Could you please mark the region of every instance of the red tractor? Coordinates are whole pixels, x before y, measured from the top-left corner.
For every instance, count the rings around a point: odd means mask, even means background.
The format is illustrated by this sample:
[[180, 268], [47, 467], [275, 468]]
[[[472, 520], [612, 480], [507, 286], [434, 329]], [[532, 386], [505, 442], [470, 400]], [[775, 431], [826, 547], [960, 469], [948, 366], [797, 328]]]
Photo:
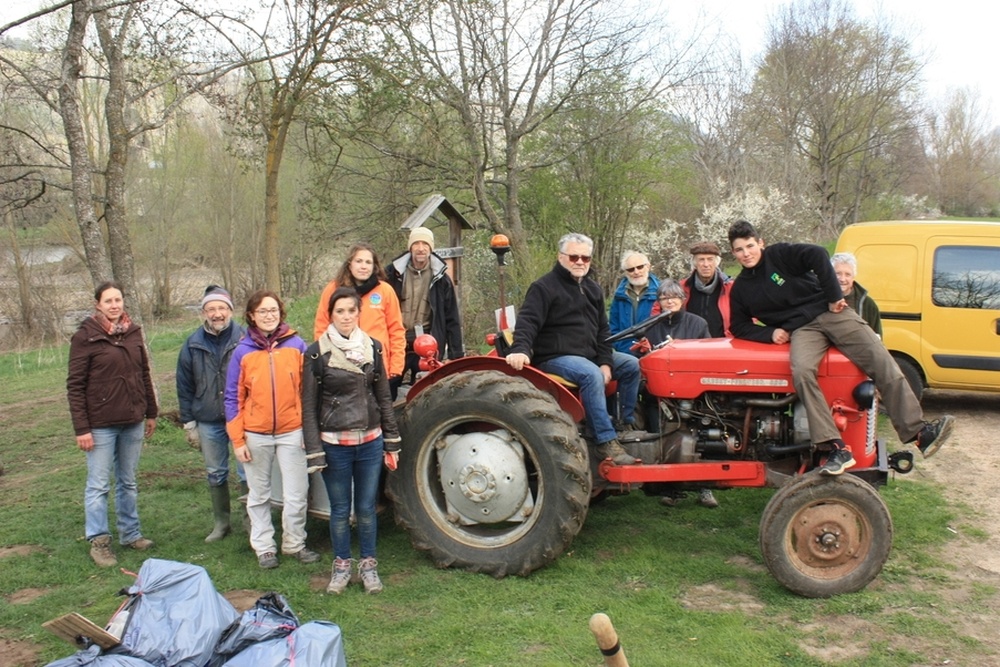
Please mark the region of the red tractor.
[[[651, 496], [704, 488], [777, 487], [760, 520], [760, 547], [769, 571], [782, 585], [805, 597], [823, 597], [860, 590], [879, 574], [890, 552], [893, 528], [889, 511], [875, 488], [885, 482], [890, 468], [905, 474], [912, 468], [912, 453], [889, 454], [876, 436], [877, 405], [873, 383], [837, 350], [830, 350], [819, 367], [820, 382], [836, 421], [858, 464], [848, 474], [829, 478], [814, 471], [827, 455], [810, 442], [805, 412], [793, 389], [787, 347], [730, 339], [671, 341], [639, 360], [648, 392], [658, 399], [661, 431], [622, 445], [641, 462], [624, 466], [595, 460], [583, 434], [583, 408], [570, 387], [535, 368], [513, 371], [502, 358], [507, 339], [498, 333], [495, 353], [437, 364], [410, 389], [400, 416], [405, 452], [387, 486], [397, 520], [409, 533], [414, 547], [427, 552], [438, 567], [457, 567], [501, 577], [509, 574], [526, 575], [562, 555], [583, 526], [590, 501], [640, 487]], [[612, 338], [639, 337], [655, 318]]]

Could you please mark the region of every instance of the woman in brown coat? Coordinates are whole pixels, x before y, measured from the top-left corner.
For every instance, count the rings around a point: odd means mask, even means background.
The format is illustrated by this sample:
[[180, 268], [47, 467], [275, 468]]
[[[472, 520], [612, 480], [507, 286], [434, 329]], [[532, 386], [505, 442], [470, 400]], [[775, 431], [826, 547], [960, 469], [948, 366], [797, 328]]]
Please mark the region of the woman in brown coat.
[[115, 505], [119, 541], [124, 546], [139, 550], [149, 549], [154, 543], [142, 535], [137, 508], [137, 470], [144, 437], [151, 436], [155, 428], [158, 408], [141, 328], [132, 322], [125, 311], [121, 286], [111, 281], [100, 284], [95, 292], [95, 313], [83, 321], [71, 340], [67, 392], [77, 446], [86, 453], [88, 472], [84, 497], [86, 538], [91, 542], [90, 555], [98, 566], [111, 567], [117, 563], [111, 544], [108, 517], [108, 496], [110, 492], [112, 471], [115, 478]]

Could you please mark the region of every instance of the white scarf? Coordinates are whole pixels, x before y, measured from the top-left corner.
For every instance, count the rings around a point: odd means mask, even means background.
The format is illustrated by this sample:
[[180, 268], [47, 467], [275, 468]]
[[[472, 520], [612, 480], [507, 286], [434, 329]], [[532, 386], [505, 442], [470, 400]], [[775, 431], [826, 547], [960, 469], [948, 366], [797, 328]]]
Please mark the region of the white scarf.
[[352, 372], [361, 373], [363, 366], [374, 361], [373, 345], [369, 336], [356, 326], [348, 337], [344, 337], [332, 323], [327, 328], [326, 334], [319, 339], [320, 355], [331, 352], [328, 366], [340, 368]]

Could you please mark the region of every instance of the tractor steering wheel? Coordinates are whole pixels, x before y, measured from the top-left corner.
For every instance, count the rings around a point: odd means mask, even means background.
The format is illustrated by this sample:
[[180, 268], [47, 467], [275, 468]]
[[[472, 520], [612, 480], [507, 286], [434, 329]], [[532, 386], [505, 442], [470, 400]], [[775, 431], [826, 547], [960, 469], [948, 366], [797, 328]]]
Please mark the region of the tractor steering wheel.
[[672, 315], [674, 311], [666, 310], [659, 314], [634, 325], [611, 336], [606, 339], [606, 343], [614, 343], [618, 341], [630, 338], [642, 338], [646, 331], [656, 324]]

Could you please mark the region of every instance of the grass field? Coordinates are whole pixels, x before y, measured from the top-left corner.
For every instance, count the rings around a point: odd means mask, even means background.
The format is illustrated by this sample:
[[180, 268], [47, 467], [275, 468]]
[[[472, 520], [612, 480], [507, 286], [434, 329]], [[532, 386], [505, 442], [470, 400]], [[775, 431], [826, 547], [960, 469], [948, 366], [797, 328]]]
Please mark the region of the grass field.
[[[734, 490], [718, 493], [720, 509], [702, 509], [690, 498], [669, 509], [638, 492], [609, 499], [591, 508], [585, 526], [565, 556], [529, 577], [502, 579], [434, 568], [385, 513], [379, 526], [379, 562], [386, 589], [381, 596], [365, 596], [357, 585], [338, 597], [324, 594], [331, 561], [326, 523], [310, 518], [308, 546], [324, 554], [321, 564], [303, 565], [286, 558], [276, 571], [260, 570], [240, 526], [231, 537], [211, 545], [202, 542], [212, 525], [201, 455], [186, 446], [181, 430], [164, 417], [143, 453], [140, 469], [140, 513], [145, 534], [158, 543], [151, 556], [205, 566], [219, 591], [277, 591], [285, 595], [302, 620], [329, 620], [341, 626], [351, 666], [454, 665], [600, 665], [604, 663], [586, 623], [599, 610], [611, 616], [632, 666], [786, 666], [855, 665], [890, 666], [941, 664], [939, 656], [962, 656], [966, 664], [979, 664], [980, 645], [936, 618], [947, 615], [949, 570], [939, 556], [957, 516], [931, 484], [896, 480], [882, 492], [895, 521], [895, 546], [884, 572], [864, 591], [827, 600], [802, 599], [780, 587], [763, 567], [758, 546], [758, 521], [771, 490]], [[65, 399], [66, 347], [0, 355], [0, 460], [5, 468], [0, 491], [0, 640], [37, 645], [37, 665], [72, 654], [73, 648], [41, 627], [42, 622], [74, 610], [102, 624], [118, 605], [117, 591], [133, 583], [130, 575], [93, 566], [83, 534], [84, 455], [75, 447]], [[148, 335], [164, 413], [177, 408], [172, 376], [177, 352], [193, 321], [155, 329]], [[118, 550], [121, 566], [135, 573], [148, 554]], [[920, 652], [934, 645], [934, 656]]]

